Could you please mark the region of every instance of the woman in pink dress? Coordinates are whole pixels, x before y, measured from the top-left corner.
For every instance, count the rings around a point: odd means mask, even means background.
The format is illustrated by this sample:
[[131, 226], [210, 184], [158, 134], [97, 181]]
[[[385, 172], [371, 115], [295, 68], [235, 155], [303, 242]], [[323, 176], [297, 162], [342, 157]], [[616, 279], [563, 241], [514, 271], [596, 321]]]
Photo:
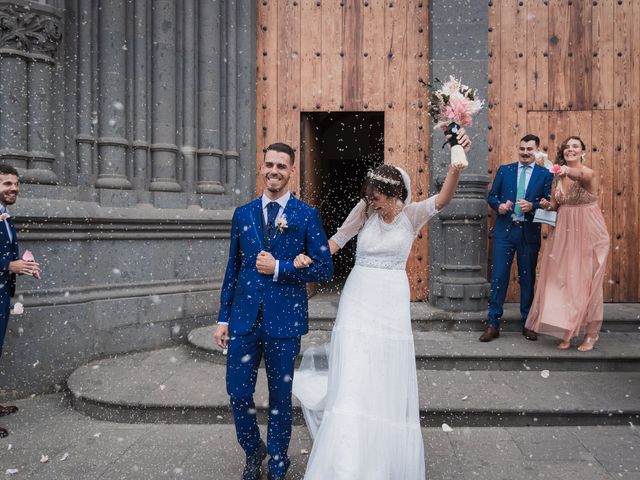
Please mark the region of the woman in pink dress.
[[533, 302], [526, 324], [527, 329], [561, 338], [560, 349], [568, 349], [572, 338], [584, 332], [585, 336], [578, 350], [584, 352], [592, 350], [597, 341], [603, 318], [603, 283], [610, 242], [604, 218], [597, 199], [597, 177], [593, 170], [583, 165], [586, 146], [578, 136], [571, 136], [562, 143], [557, 155], [554, 188], [550, 203], [545, 200], [540, 201], [542, 208], [558, 211], [556, 227], [552, 232], [545, 248]]

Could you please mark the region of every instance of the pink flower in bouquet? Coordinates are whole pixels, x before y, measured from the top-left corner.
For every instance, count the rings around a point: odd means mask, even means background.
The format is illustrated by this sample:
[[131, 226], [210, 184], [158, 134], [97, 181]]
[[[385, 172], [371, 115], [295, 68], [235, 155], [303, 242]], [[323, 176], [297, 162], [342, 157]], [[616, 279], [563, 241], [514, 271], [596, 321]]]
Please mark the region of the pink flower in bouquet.
[[[29, 262], [35, 262], [35, 259], [31, 251], [27, 249], [23, 253], [22, 260]], [[40, 279], [40, 275], [37, 271], [34, 275], [35, 278]]]
[[464, 127], [472, 125], [472, 116], [476, 114], [483, 106], [483, 101], [477, 98], [477, 91], [463, 84], [456, 77], [451, 76], [448, 81], [443, 83], [441, 88], [430, 93], [429, 112], [430, 116], [437, 122], [434, 128], [446, 131], [449, 124], [454, 123]]
[[454, 122], [463, 127], [471, 126], [473, 122], [470, 106], [471, 100], [463, 97], [452, 96], [448, 105], [446, 105], [440, 116], [441, 122], [446, 122], [443, 126], [445, 130], [447, 125]]
[[554, 174], [555, 175], [559, 174], [561, 171], [561, 166], [556, 164], [557, 165], [553, 165], [550, 169], [550, 172]]

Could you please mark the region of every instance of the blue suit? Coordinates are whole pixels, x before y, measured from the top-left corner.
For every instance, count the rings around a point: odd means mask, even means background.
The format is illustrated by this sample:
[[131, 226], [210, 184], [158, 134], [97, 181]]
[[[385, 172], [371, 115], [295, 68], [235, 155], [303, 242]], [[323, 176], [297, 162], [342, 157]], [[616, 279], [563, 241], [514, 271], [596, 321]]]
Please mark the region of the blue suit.
[[10, 299], [14, 294], [15, 290], [16, 274], [9, 271], [9, 262], [19, 259], [19, 252], [16, 232], [13, 226], [12, 220], [10, 217], [6, 222], [12, 234], [12, 238], [9, 237], [5, 222], [0, 221], [0, 356], [2, 353], [2, 349], [9, 318], [10, 304]]
[[491, 290], [488, 315], [488, 324], [498, 329], [503, 312], [503, 306], [509, 284], [509, 278], [514, 252], [517, 258], [520, 288], [520, 308], [522, 327], [524, 327], [534, 295], [535, 275], [537, 260], [541, 242], [541, 225], [533, 222], [535, 209], [540, 207], [540, 200], [550, 198], [553, 175], [545, 168], [534, 164], [530, 179], [525, 194], [525, 199], [533, 204], [534, 209], [530, 212], [524, 213], [524, 222], [512, 222], [512, 211], [504, 215], [498, 213], [499, 205], [509, 200], [515, 204], [517, 195], [518, 173], [518, 162], [499, 166], [488, 196], [488, 203], [497, 213], [493, 234], [493, 256]]
[[[238, 441], [249, 456], [258, 451], [260, 439], [253, 398], [259, 364], [264, 355], [269, 391], [269, 414], [267, 443], [270, 456], [269, 471], [283, 476], [289, 464], [287, 453], [291, 432], [292, 409], [291, 390], [295, 361], [300, 349], [300, 336], [308, 332], [308, 311], [306, 283], [330, 280], [333, 274], [333, 266], [327, 240], [317, 210], [291, 196], [283, 212], [287, 221], [287, 228], [277, 229], [271, 238], [265, 237], [266, 227], [260, 198], [236, 209], [232, 219], [229, 259], [222, 288], [219, 321], [229, 324], [229, 337], [227, 360], [227, 390], [231, 400]], [[269, 250], [279, 263], [277, 282], [273, 276], [259, 273], [256, 267], [256, 259], [261, 250]], [[296, 270], [292, 262], [299, 253], [304, 253], [314, 260], [310, 267]]]

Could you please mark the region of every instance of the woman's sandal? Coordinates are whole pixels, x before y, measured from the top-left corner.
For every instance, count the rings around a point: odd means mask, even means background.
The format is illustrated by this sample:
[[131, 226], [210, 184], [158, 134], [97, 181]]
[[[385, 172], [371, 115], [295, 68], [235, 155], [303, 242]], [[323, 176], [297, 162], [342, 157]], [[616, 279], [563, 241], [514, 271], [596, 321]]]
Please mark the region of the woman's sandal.
[[587, 335], [585, 337], [583, 342], [577, 349], [582, 352], [587, 352], [593, 350], [594, 347], [599, 338], [597, 335], [595, 337]]
[[569, 341], [562, 340], [557, 346], [557, 348], [561, 350], [565, 350], [569, 349], [571, 345]]

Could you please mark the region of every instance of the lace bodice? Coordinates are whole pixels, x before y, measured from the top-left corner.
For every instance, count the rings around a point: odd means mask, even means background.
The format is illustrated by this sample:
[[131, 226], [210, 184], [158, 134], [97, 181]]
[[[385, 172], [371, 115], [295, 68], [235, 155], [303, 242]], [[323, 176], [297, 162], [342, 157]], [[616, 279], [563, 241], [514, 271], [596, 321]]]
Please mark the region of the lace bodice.
[[391, 223], [385, 223], [380, 215], [371, 208], [367, 208], [365, 201], [361, 200], [351, 212], [343, 224], [332, 238], [341, 248], [354, 236], [358, 234], [358, 241], [356, 253], [356, 265], [378, 268], [404, 270], [415, 237], [425, 223], [437, 213], [435, 201], [436, 195], [423, 201], [409, 204], [397, 215]]
[[597, 201], [597, 195], [588, 191], [581, 186], [579, 182], [575, 181], [571, 185], [566, 193], [563, 191], [562, 182], [558, 182], [558, 184], [555, 195], [556, 201], [561, 205], [584, 205], [593, 203]]

